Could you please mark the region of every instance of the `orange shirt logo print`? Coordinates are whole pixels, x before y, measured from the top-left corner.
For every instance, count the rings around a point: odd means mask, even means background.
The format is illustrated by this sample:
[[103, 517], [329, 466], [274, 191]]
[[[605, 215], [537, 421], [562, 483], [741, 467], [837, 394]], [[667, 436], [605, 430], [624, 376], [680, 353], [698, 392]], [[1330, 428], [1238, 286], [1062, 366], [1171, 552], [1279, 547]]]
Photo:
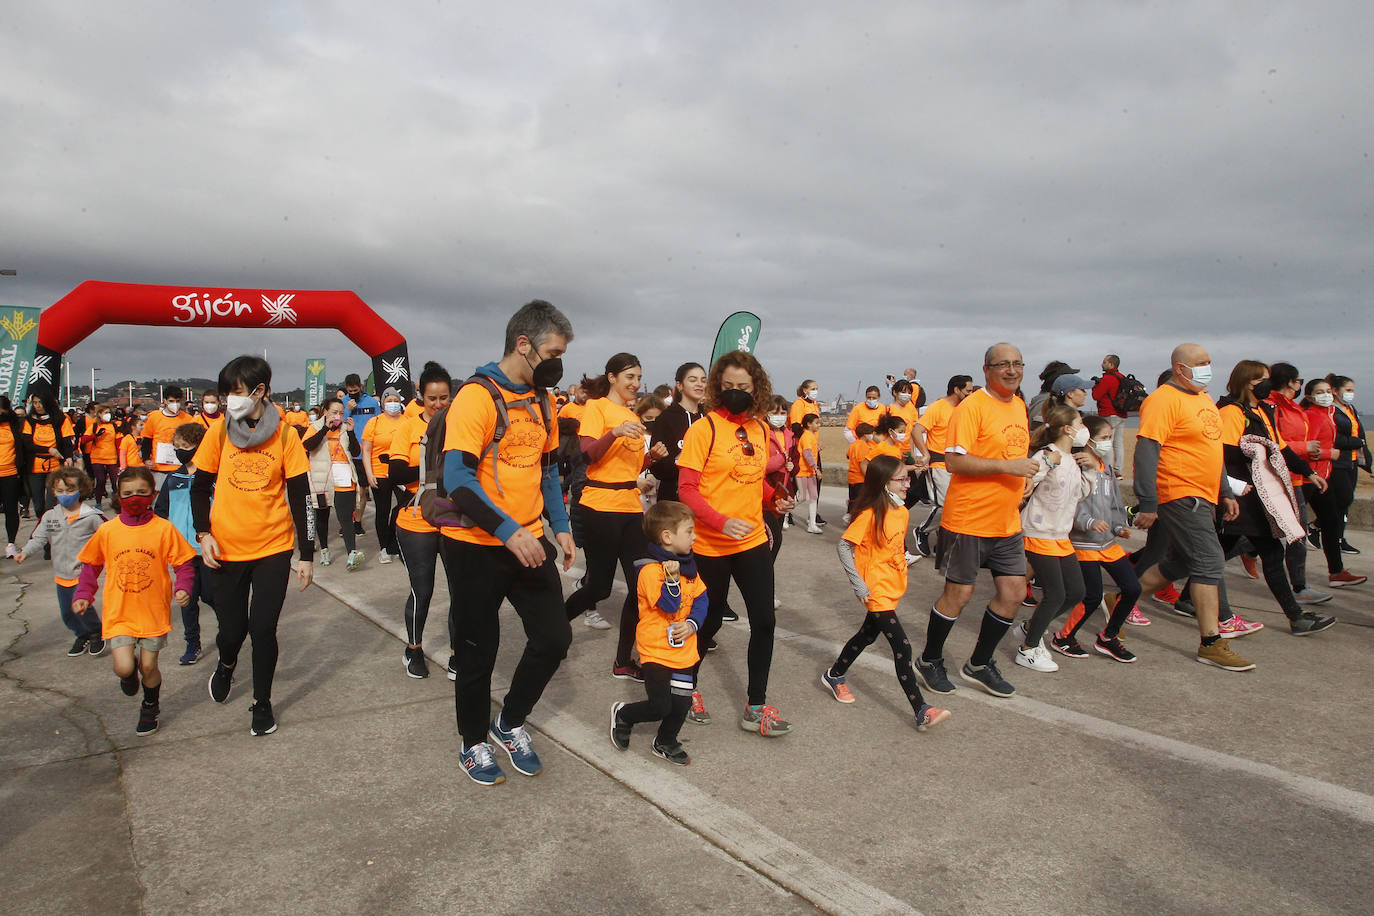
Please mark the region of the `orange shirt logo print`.
[[263, 452], [239, 452], [230, 457], [230, 483], [237, 489], [247, 492], [255, 492], [265, 489], [271, 482], [272, 471], [276, 464], [276, 456]]
[[747, 485], [756, 483], [763, 477], [766, 450], [766, 446], [760, 447], [757, 443], [753, 443], [753, 455], [746, 454], [744, 441], [735, 440], [731, 444], [729, 453], [732, 464], [729, 473], [730, 479], [737, 483]]
[[523, 411], [523, 415], [512, 412], [509, 417], [509, 426], [501, 442], [498, 458], [502, 464], [514, 468], [530, 468], [539, 463], [542, 457], [545, 443], [545, 433], [541, 422], [533, 420]]
[[126, 594], [139, 594], [151, 587], [153, 583], [153, 569], [154, 557], [146, 551], [131, 549], [119, 552], [114, 559], [115, 578], [118, 589]]
[[1197, 412], [1204, 436], [1209, 440], [1216, 441], [1222, 438], [1221, 418], [1218, 411], [1209, 404]]
[[1003, 429], [1002, 434], [1005, 444], [1002, 458], [1006, 459], [1025, 458], [1029, 452], [1029, 434], [1026, 428], [1017, 424], [1010, 424]]

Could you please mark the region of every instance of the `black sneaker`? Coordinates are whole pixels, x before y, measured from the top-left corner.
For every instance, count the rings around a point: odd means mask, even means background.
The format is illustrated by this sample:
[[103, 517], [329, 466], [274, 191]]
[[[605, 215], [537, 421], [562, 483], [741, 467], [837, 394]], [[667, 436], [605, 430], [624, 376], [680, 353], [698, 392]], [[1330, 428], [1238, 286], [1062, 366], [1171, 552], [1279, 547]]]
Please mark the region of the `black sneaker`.
[[1072, 637], [1061, 638], [1056, 636], [1050, 639], [1050, 647], [1060, 654], [1070, 658], [1080, 659], [1089, 657], [1089, 653]]
[[413, 648], [407, 647], [403, 659], [407, 675], [412, 678], [419, 679], [427, 678], [429, 674], [427, 663], [422, 648]]
[[1099, 634], [1095, 642], [1095, 651], [1123, 663], [1132, 663], [1137, 661], [1137, 656], [1126, 648], [1117, 636], [1107, 640], [1103, 635]]
[[120, 679], [120, 687], [122, 692], [127, 696], [134, 696], [139, 691], [140, 681], [137, 669], [129, 675]]
[[233, 668], [226, 667], [221, 663], [217, 663], [208, 683], [209, 695], [215, 703], [225, 703], [228, 699], [233, 679]]
[[707, 652], [714, 652], [717, 648], [717, 643], [714, 639], [708, 637], [700, 641], [704, 643], [704, 650]]
[[158, 730], [158, 720], [160, 709], [158, 703], [150, 704], [145, 701], [141, 703], [140, 715], [136, 728], [136, 735], [141, 736], [151, 735]]
[[90, 637], [86, 635], [77, 636], [67, 653], [67, 657], [77, 657], [86, 653], [87, 647]]
[[106, 646], [105, 640], [98, 634], [90, 636], [87, 645], [87, 651], [90, 656], [98, 656], [102, 654]]
[[816, 519], [816, 523], [821, 526], [828, 524], [826, 520], [817, 514]]
[[690, 758], [681, 744], [676, 742], [669, 745], [664, 745], [655, 740], [652, 747], [653, 753], [671, 763], [682, 766], [690, 765]]
[[365, 528], [362, 522], [355, 522], [355, 535], [365, 535], [366, 533]]
[[1359, 555], [1362, 551], [1352, 545], [1343, 537], [1340, 542], [1340, 549], [1342, 553], [1353, 555]]
[[988, 664], [976, 668], [967, 662], [961, 669], [961, 677], [967, 682], [981, 688], [991, 695], [1005, 698], [1011, 696], [1016, 689], [1000, 675], [994, 660], [989, 660]]
[[250, 708], [252, 719], [250, 734], [254, 736], [264, 736], [277, 731], [277, 724], [273, 716], [270, 701], [255, 701]]
[[933, 552], [929, 540], [929, 534], [926, 532], [919, 532], [916, 537], [916, 544], [918, 552], [923, 556], [929, 558], [933, 556]]
[[620, 750], [628, 750], [632, 727], [621, 722], [619, 718], [619, 712], [626, 704], [622, 702], [616, 702], [611, 706], [610, 738], [613, 744]]
[[1179, 616], [1186, 617], [1196, 618], [1196, 609], [1192, 602], [1186, 597], [1180, 597], [1171, 607], [1172, 611]]
[[723, 621], [730, 622], [734, 622], [740, 619], [738, 614], [727, 604], [722, 614]]
[[922, 681], [930, 691], [940, 694], [949, 694], [954, 692], [956, 688], [950, 681], [942, 658], [930, 661], [918, 656], [916, 660], [915, 668]]
[[1317, 527], [1309, 528], [1305, 539], [1308, 550], [1321, 550], [1321, 532]]
[[451, 681], [456, 681], [457, 673], [456, 655], [451, 654], [446, 667], [447, 678]]
[[1291, 633], [1296, 636], [1308, 636], [1333, 626], [1337, 622], [1335, 617], [1324, 615], [1319, 615], [1309, 611], [1303, 613], [1296, 619], [1290, 622]]

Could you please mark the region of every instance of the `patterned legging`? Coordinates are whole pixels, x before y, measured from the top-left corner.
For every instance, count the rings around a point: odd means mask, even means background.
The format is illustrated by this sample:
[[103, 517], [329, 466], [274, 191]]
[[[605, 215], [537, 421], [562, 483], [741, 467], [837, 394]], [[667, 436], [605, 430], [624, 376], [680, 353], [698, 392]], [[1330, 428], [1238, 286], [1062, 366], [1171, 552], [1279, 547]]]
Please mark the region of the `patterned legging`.
[[912, 668], [912, 652], [911, 645], [894, 611], [868, 612], [860, 629], [844, 647], [836, 661], [831, 667], [830, 674], [835, 677], [842, 677], [861, 653], [872, 644], [880, 633], [885, 636], [893, 652], [894, 664], [899, 684], [917, 715], [925, 703]]

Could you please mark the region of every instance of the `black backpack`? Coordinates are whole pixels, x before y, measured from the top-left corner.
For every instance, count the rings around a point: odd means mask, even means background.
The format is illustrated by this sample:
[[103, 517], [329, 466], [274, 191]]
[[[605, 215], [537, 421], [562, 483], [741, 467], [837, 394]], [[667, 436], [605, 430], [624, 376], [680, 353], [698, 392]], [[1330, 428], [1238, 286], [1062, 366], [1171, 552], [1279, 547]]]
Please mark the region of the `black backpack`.
[[1111, 400], [1115, 410], [1122, 415], [1138, 412], [1147, 395], [1146, 387], [1132, 375], [1122, 375], [1117, 372], [1118, 384], [1118, 390]]
[[[421, 451], [418, 489], [411, 506], [418, 505], [423, 519], [434, 527], [474, 527], [474, 522], [462, 512], [450, 497], [443, 481], [444, 450], [447, 417], [451, 403], [433, 417], [420, 441]], [[523, 406], [536, 416], [535, 406], [539, 401], [537, 390], [522, 398], [509, 403], [493, 381], [484, 375], [470, 377], [459, 389], [478, 384], [492, 396], [497, 416], [492, 439], [479, 457], [479, 462], [488, 455], [492, 455], [494, 476], [498, 492], [502, 492], [499, 480], [499, 464], [496, 453], [509, 424], [508, 408]], [[552, 435], [552, 405], [548, 392], [543, 390], [541, 417], [547, 437]]]

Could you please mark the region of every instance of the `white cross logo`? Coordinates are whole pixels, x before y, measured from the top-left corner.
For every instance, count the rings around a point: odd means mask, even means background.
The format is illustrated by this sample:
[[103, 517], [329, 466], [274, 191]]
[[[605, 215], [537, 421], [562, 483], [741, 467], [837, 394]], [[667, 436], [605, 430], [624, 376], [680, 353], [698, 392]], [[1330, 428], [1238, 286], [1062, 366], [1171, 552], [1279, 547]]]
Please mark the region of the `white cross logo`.
[[407, 377], [407, 371], [405, 365], [405, 357], [401, 356], [392, 361], [382, 360], [382, 367], [383, 371], [386, 375], [386, 380], [387, 384], [391, 384]]
[[49, 383], [53, 381], [52, 371], [49, 367], [52, 357], [45, 355], [35, 356], [28, 383], [32, 384], [40, 380]]
[[262, 295], [262, 304], [264, 309], [270, 317], [265, 326], [276, 326], [285, 323], [295, 325], [298, 319], [297, 313], [289, 304], [294, 298], [294, 294], [284, 294], [271, 301], [267, 296]]

